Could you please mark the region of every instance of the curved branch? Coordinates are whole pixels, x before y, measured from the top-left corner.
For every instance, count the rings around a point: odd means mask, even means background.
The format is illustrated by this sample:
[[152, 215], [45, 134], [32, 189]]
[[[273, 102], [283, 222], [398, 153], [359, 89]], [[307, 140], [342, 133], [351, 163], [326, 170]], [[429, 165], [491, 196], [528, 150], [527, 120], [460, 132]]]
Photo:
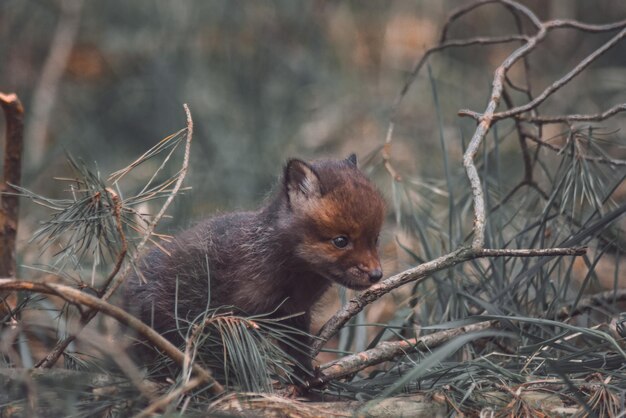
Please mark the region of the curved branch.
[[493, 326], [497, 321], [485, 321], [456, 328], [448, 329], [411, 339], [396, 341], [383, 342], [379, 344], [374, 348], [358, 353], [346, 356], [332, 362], [320, 366], [321, 372], [311, 384], [313, 386], [319, 386], [334, 380], [343, 378], [371, 366], [400, 357], [419, 350], [429, 350], [441, 345], [455, 337], [467, 333], [485, 330]]
[[476, 258], [487, 257], [533, 257], [556, 256], [579, 256], [586, 253], [586, 247], [575, 247], [571, 248], [525, 249], [480, 249], [462, 248], [388, 278], [372, 286], [353, 298], [330, 318], [321, 328], [311, 348], [311, 356], [315, 357], [329, 339], [335, 335], [349, 320], [360, 312], [368, 305], [393, 290], [407, 283], [422, 281], [436, 272]]
[[564, 28], [577, 29], [584, 32], [595, 33], [599, 33], [608, 32], [626, 27], [626, 20], [623, 20], [606, 24], [589, 24], [567, 19], [557, 19], [546, 22], [545, 25], [548, 30]]
[[[535, 108], [545, 101], [549, 96], [569, 82], [576, 76], [602, 55], [622, 40], [626, 35], [626, 28], [625, 28], [603, 45], [585, 58], [575, 67], [564, 76], [552, 84], [548, 87], [532, 101], [526, 104], [506, 111], [493, 114], [491, 117], [493, 121], [511, 117], [528, 111]], [[545, 26], [543, 30], [545, 31]]]
[[489, 45], [506, 43], [524, 40], [528, 40], [528, 36], [512, 34], [514, 35], [494, 37], [477, 37], [465, 39], [458, 39], [446, 41], [439, 44], [426, 50], [420, 59], [415, 65], [404, 84], [396, 100], [392, 106], [392, 115], [394, 114], [422, 68], [425, 64], [431, 54], [450, 48], [471, 46], [474, 45]]
[[144, 237], [136, 247], [136, 250], [131, 262], [126, 268], [122, 274], [117, 276], [112, 282], [110, 287], [104, 292], [103, 299], [108, 300], [111, 296], [123, 282], [128, 273], [132, 267], [132, 263], [136, 261], [140, 254], [141, 250], [150, 239], [156, 226], [179, 191], [188, 171], [189, 163], [191, 141], [193, 137], [193, 120], [189, 108], [187, 104], [183, 104], [186, 116], [187, 128], [186, 142], [182, 166], [180, 170], [175, 184], [170, 194], [158, 213], [146, 229]]
[[[59, 296], [74, 305], [85, 306], [103, 313], [115, 319], [122, 324], [127, 326], [135, 331], [177, 363], [182, 368], [185, 361], [185, 355], [169, 341], [139, 319], [129, 314], [122, 309], [103, 300], [71, 287], [56, 283], [38, 283], [20, 280], [0, 279], [0, 289], [5, 290], [26, 291]], [[194, 363], [191, 368], [198, 376], [210, 385], [210, 392], [217, 394], [222, 393], [224, 389], [221, 384], [214, 379], [209, 371]]]

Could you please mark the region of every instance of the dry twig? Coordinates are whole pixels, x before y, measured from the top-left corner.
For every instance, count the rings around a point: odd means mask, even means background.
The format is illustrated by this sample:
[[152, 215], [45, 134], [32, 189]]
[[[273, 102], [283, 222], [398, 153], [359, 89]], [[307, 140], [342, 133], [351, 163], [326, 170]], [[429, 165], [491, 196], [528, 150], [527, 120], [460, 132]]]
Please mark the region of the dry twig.
[[[56, 283], [37, 283], [33, 282], [0, 278], [0, 290], [26, 291], [35, 293], [56, 295], [73, 304], [80, 306], [84, 306], [103, 313], [115, 319], [122, 324], [132, 329], [164, 353], [182, 367], [185, 361], [185, 355], [170, 342], [150, 327], [135, 317], [129, 314], [122, 309], [94, 296], [88, 294], [72, 287]], [[210, 372], [195, 363], [190, 366], [198, 377], [210, 385], [210, 392], [217, 394], [222, 393], [224, 389], [218, 382], [214, 380]]]
[[[131, 262], [122, 275], [118, 275], [127, 253], [128, 247], [121, 220], [121, 201], [115, 192], [111, 189], [107, 188], [107, 192], [111, 194], [111, 200], [115, 203], [114, 214], [116, 221], [116, 226], [122, 245], [115, 266], [107, 278], [102, 288], [98, 290], [98, 294], [104, 301], [108, 300], [123, 282], [133, 264], [139, 256], [143, 247], [150, 238], [156, 226], [177, 194], [181, 187], [188, 170], [189, 157], [191, 141], [193, 136], [193, 122], [190, 111], [186, 103], [183, 106], [186, 114], [187, 132], [186, 139], [186, 143], [182, 166], [179, 172], [174, 186], [166, 201], [162, 206], [159, 212], [153, 219], [145, 232], [141, 242], [138, 246]], [[58, 343], [49, 354], [37, 363], [36, 367], [48, 368], [53, 366], [58, 360], [70, 343], [75, 340], [81, 330], [77, 330], [74, 334], [67, 337]], [[84, 328], [96, 315], [98, 311], [94, 310], [85, 313], [81, 316], [80, 329]]]

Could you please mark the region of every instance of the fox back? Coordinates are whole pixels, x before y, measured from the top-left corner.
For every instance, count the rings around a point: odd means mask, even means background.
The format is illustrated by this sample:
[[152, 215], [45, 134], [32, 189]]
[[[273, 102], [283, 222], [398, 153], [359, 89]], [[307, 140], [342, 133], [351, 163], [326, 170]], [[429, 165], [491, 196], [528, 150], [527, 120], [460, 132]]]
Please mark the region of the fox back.
[[[175, 343], [182, 343], [177, 327], [192, 321], [208, 308], [229, 305], [248, 315], [269, 314], [277, 318], [302, 313], [288, 320], [293, 327], [308, 332], [312, 307], [333, 282], [354, 289], [365, 289], [383, 277], [377, 249], [378, 238], [384, 216], [384, 201], [377, 190], [357, 167], [355, 155], [344, 160], [322, 160], [309, 163], [296, 159], [288, 160], [280, 185], [263, 207], [253, 212], [237, 212], [206, 219], [179, 235], [161, 249], [155, 248], [142, 259], [138, 266], [140, 273], [127, 278], [126, 301], [140, 318]], [[292, 353], [305, 368], [310, 368], [310, 360], [296, 353]]]

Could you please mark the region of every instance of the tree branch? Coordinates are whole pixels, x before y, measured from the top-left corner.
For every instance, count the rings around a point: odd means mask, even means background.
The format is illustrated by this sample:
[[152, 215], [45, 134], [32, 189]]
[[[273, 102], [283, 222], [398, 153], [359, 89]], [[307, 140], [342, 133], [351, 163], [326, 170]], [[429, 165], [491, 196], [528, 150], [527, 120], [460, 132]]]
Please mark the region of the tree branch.
[[522, 249], [480, 249], [462, 248], [450, 253], [390, 277], [376, 284], [354, 297], [328, 320], [322, 327], [318, 333], [318, 338], [313, 342], [311, 356], [315, 357], [329, 339], [333, 336], [353, 317], [374, 301], [393, 290], [407, 283], [421, 281], [438, 271], [454, 266], [463, 262], [482, 257], [500, 257], [504, 256], [515, 257], [571, 256], [582, 255], [586, 253], [586, 247], [576, 247], [574, 248]]
[[[0, 93], [0, 105], [3, 111], [6, 123], [6, 132], [4, 150], [3, 177], [0, 186], [0, 276], [14, 277], [16, 273], [16, 241], [18, 224], [19, 204], [19, 199], [16, 195], [4, 193], [10, 191], [10, 184], [19, 186], [21, 182], [21, 167], [23, 143], [23, 119], [24, 109], [17, 95]], [[17, 305], [17, 295], [13, 293], [6, 294], [0, 293], [0, 318], [13, 315], [13, 311]]]
[[[59, 296], [69, 302], [79, 306], [84, 306], [103, 313], [134, 330], [157, 348], [163, 352], [182, 368], [185, 362], [185, 355], [170, 342], [150, 327], [135, 317], [129, 314], [122, 309], [94, 296], [68, 286], [56, 283], [42, 283], [0, 278], [0, 290], [25, 291]], [[210, 384], [210, 391], [215, 394], [223, 393], [224, 389], [221, 384], [214, 379], [209, 371], [194, 363], [191, 369], [205, 382]]]
[[619, 33], [599, 48], [593, 52], [584, 59], [575, 67], [564, 76], [556, 81], [548, 87], [532, 101], [524, 105], [502, 112], [496, 113], [492, 115], [492, 120], [496, 121], [502, 119], [508, 118], [528, 111], [537, 107], [556, 91], [571, 81], [574, 77], [580, 73], [603, 54], [616, 45], [626, 36], [626, 29], [622, 29]]
[[376, 347], [362, 352], [346, 356], [332, 362], [320, 366], [321, 373], [313, 383], [312, 381], [312, 386], [320, 386], [330, 381], [346, 377], [352, 374], [371, 366], [400, 357], [419, 350], [429, 350], [441, 345], [455, 337], [460, 335], [487, 329], [493, 326], [497, 321], [485, 321], [456, 328], [445, 330], [411, 339], [405, 340], [379, 343]]
[[568, 115], [546, 116], [536, 116], [516, 115], [516, 119], [522, 121], [540, 125], [547, 124], [556, 124], [563, 123], [568, 124], [573, 122], [602, 121], [622, 112], [626, 112], [626, 103], [618, 104], [603, 112], [595, 114], [574, 114]]
[[138, 259], [143, 248], [150, 239], [156, 226], [163, 216], [171, 203], [178, 193], [187, 174], [189, 165], [190, 149], [193, 136], [193, 120], [189, 108], [187, 104], [183, 104], [186, 115], [187, 131], [183, 163], [172, 191], [163, 205], [146, 230], [143, 238], [136, 247], [136, 251], [131, 261], [122, 274], [117, 276], [112, 282], [110, 287], [104, 293], [103, 299], [106, 300], [112, 295], [123, 282], [131, 268], [133, 263]]
[[[121, 207], [122, 203], [118, 195], [111, 189], [107, 188], [107, 192], [111, 195], [111, 200], [115, 203], [114, 214], [116, 221], [116, 227], [122, 243], [122, 247], [119, 254], [115, 265], [98, 294], [104, 301], [108, 300], [122, 283], [128, 272], [140, 254], [142, 248], [151, 237], [154, 229], [177, 194], [181, 187], [188, 170], [189, 157], [191, 141], [193, 136], [193, 122], [190, 111], [186, 103], [183, 105], [186, 115], [186, 121], [187, 127], [186, 144], [182, 167], [178, 174], [176, 182], [168, 198], [150, 224], [145, 232], [141, 242], [138, 246], [129, 266], [125, 270], [122, 275], [118, 275], [126, 255], [128, 248], [121, 220]], [[80, 329], [76, 331], [73, 335], [70, 335], [58, 343], [49, 354], [37, 363], [36, 367], [48, 368], [53, 366], [58, 360], [68, 346], [77, 336], [84, 327], [95, 317], [98, 312], [94, 310], [83, 314], [80, 323]]]

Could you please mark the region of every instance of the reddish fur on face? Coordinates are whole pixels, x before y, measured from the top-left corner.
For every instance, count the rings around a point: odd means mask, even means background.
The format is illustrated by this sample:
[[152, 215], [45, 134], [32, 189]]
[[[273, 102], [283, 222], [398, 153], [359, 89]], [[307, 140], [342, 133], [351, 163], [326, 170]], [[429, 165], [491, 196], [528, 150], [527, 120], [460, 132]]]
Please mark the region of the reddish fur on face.
[[[296, 248], [297, 255], [307, 261], [323, 276], [350, 288], [362, 289], [370, 286], [373, 281], [369, 272], [381, 271], [377, 247], [378, 236], [383, 222], [385, 206], [380, 194], [357, 168], [348, 159], [341, 162], [325, 161], [298, 168], [304, 172], [299, 179], [309, 185], [305, 189], [293, 187], [295, 195], [292, 201], [292, 209], [298, 220], [298, 227], [302, 232], [302, 240]], [[331, 241], [338, 236], [347, 237], [349, 244], [344, 248], [339, 248]]]

